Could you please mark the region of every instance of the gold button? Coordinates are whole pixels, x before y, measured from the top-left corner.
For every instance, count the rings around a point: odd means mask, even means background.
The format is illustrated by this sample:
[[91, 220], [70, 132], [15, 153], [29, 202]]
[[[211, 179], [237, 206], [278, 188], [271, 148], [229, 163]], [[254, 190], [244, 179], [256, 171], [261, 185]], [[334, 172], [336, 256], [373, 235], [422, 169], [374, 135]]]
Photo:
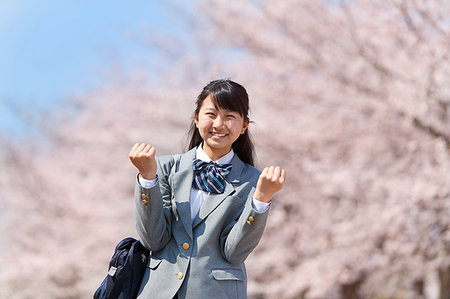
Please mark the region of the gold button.
[[181, 273], [180, 271], [177, 275], [178, 279], [180, 279], [180, 281], [183, 277], [182, 271]]
[[141, 193], [141, 198], [145, 200], [146, 198], [147, 200], [147, 195], [143, 193], [142, 195]]
[[251, 225], [251, 222], [248, 220], [245, 222], [249, 225]]
[[182, 248], [186, 250], [190, 248], [189, 244], [187, 243], [183, 243]]
[[147, 200], [143, 199], [142, 202], [143, 204], [147, 204], [149, 202]]
[[251, 223], [252, 222], [254, 221], [254, 218], [251, 216], [249, 216], [248, 219]]

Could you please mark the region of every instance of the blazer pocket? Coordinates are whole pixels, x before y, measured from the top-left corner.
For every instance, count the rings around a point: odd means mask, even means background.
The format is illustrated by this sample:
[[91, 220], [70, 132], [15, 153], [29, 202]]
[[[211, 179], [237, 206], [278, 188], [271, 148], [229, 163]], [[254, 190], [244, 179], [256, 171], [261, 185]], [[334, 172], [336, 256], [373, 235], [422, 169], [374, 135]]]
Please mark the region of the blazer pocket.
[[155, 259], [151, 258], [149, 263], [148, 266], [151, 270], [156, 270], [159, 265], [162, 261], [162, 260]]
[[225, 280], [245, 281], [245, 277], [244, 273], [240, 270], [236, 269], [215, 269], [211, 271], [213, 276], [216, 280], [224, 281]]

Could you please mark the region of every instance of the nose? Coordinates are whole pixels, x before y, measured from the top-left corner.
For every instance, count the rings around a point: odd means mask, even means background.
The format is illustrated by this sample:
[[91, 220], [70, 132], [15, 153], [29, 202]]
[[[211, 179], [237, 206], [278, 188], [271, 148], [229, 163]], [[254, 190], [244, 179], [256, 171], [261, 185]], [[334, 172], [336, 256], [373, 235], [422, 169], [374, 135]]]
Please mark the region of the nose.
[[220, 115], [216, 117], [214, 121], [213, 126], [215, 128], [219, 128], [223, 127], [224, 123], [224, 120]]

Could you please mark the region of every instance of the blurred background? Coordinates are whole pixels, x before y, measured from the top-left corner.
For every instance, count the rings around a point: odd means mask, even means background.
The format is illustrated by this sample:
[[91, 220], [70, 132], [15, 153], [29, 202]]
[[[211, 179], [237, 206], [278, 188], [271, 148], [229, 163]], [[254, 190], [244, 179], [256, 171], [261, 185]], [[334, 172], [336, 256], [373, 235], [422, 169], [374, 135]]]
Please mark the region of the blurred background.
[[1, 0], [0, 9], [0, 298], [90, 298], [105, 276], [115, 244], [127, 235], [135, 237], [133, 193], [136, 172], [127, 155], [135, 142], [153, 143], [159, 155], [185, 151], [186, 136], [197, 95], [210, 80], [227, 77], [244, 85], [250, 96], [252, 124], [249, 129], [255, 140], [258, 169], [274, 163], [287, 168], [288, 180], [284, 189], [274, 198], [267, 228], [258, 247], [247, 260], [249, 298], [361, 298], [390, 299], [415, 298], [438, 299], [450, 298], [450, 2], [435, 0], [356, 0], [224, 1], [220, 0], [172, 1], [112, 1]]

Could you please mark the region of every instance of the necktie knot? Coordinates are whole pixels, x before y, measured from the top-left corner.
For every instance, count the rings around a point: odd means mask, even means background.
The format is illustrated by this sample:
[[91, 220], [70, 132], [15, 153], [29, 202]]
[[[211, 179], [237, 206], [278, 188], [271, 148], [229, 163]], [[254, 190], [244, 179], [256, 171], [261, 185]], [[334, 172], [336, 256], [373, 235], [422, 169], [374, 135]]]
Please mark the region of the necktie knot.
[[225, 178], [230, 172], [233, 164], [219, 164], [212, 162], [214, 161], [206, 162], [198, 159], [194, 159], [193, 166], [194, 171], [193, 188], [199, 189], [207, 192], [216, 193], [223, 193], [225, 189]]

